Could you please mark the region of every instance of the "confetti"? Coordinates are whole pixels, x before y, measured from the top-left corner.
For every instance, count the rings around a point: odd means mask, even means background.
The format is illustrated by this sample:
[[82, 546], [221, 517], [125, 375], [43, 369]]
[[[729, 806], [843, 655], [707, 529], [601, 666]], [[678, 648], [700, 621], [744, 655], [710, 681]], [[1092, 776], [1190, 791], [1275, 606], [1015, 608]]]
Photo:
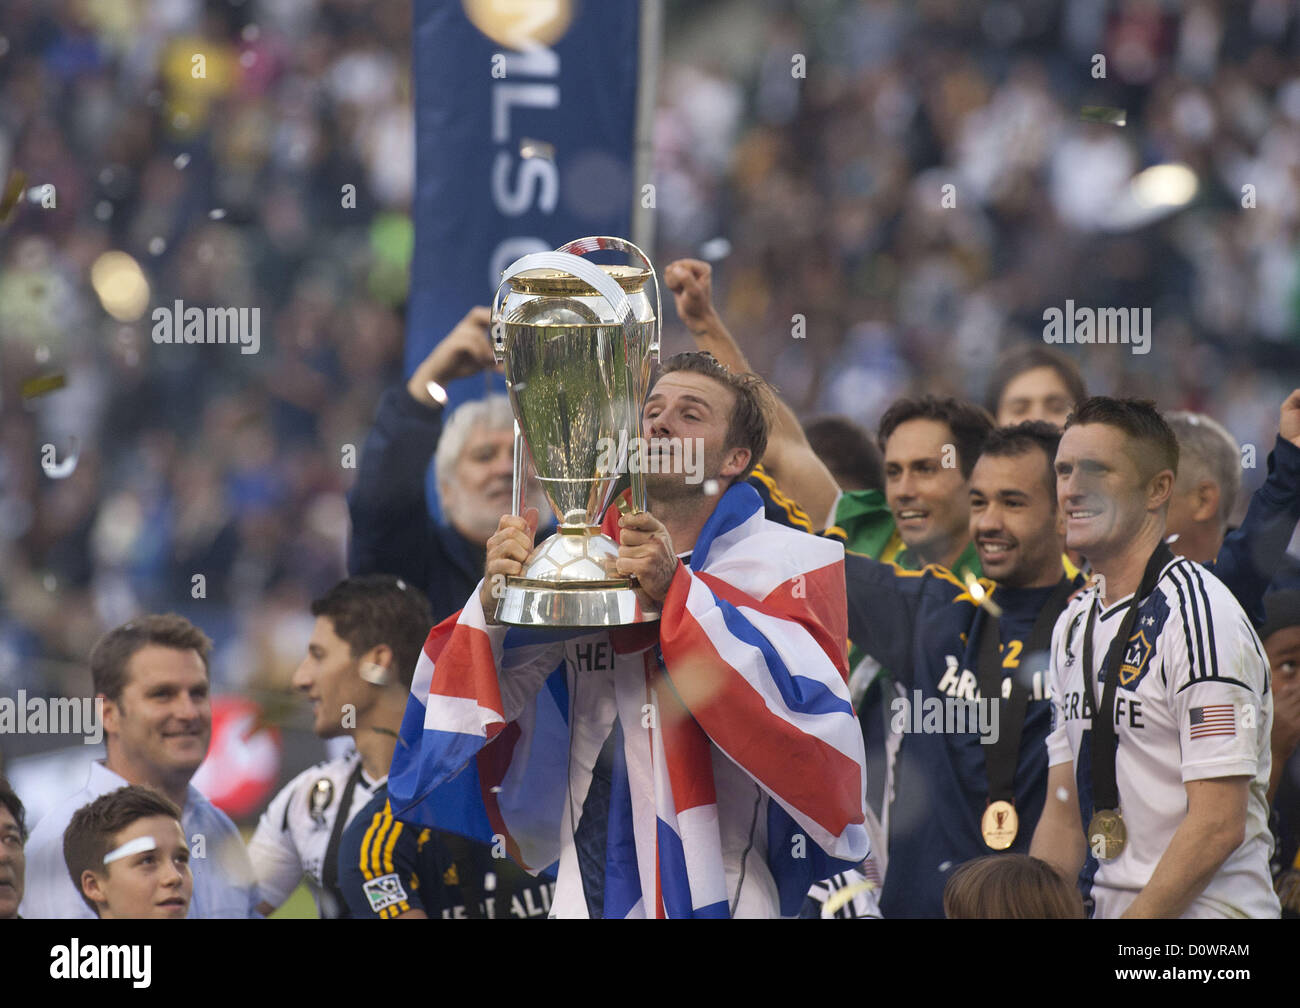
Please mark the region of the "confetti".
[[553, 144], [547, 142], [526, 138], [520, 140], [520, 156], [525, 159], [532, 158], [537, 158], [554, 161], [555, 149]]
[[43, 579], [43, 585], [46, 590], [53, 593], [57, 588], [57, 581], [53, 574], [46, 574]]
[[938, 870], [942, 873], [946, 873], [952, 866], [952, 861], [946, 860], [938, 865]]
[[971, 572], [967, 571], [965, 575], [965, 583], [971, 597], [977, 605], [983, 606], [993, 618], [997, 618], [1002, 615], [1002, 611]]
[[42, 345], [37, 346], [35, 353], [35, 358], [38, 363], [44, 364], [49, 360], [50, 352], [48, 346]]
[[179, 170], [183, 170], [190, 163], [191, 155], [187, 153], [181, 153], [173, 161], [174, 167]]
[[222, 220], [226, 215], [226, 211], [221, 208], [215, 208], [210, 210], [208, 215], [211, 220]]
[[1055, 793], [1057, 799], [1062, 802], [1067, 802], [1069, 799], [1069, 793], [1067, 788], [1063, 787], [1059, 787]]
[[2, 195], [0, 195], [0, 222], [4, 222], [9, 218], [21, 197], [26, 187], [26, 173], [20, 169], [12, 169]]
[[106, 222], [111, 219], [113, 212], [113, 205], [107, 200], [102, 200], [97, 203], [94, 211], [96, 219], [102, 222]]
[[257, 62], [257, 54], [251, 50], [245, 50], [239, 57], [240, 64], [245, 68], [250, 68]]
[[719, 489], [718, 481], [714, 479], [710, 479], [703, 482], [703, 491], [705, 495], [710, 497], [717, 496]]
[[166, 248], [166, 241], [160, 236], [155, 236], [149, 241], [148, 250], [152, 255], [157, 256], [162, 254]]
[[845, 887], [839, 890], [824, 903], [821, 914], [822, 918], [829, 918], [860, 894], [871, 891], [878, 887], [872, 880], [864, 880]]
[[188, 128], [190, 122], [190, 118], [188, 114], [183, 112], [178, 112], [173, 117], [172, 121], [175, 128], [179, 130], [183, 130]]
[[484, 892], [492, 892], [496, 889], [497, 879], [496, 874], [492, 872], [488, 872], [484, 874], [483, 883]]
[[502, 789], [500, 786], [493, 786], [490, 790], [492, 794], [497, 794], [501, 793]]
[[[66, 386], [66, 377], [61, 371], [50, 374], [36, 377], [24, 381], [21, 386], [21, 395], [24, 400], [30, 400], [50, 393]], [[48, 358], [48, 349], [45, 354]]]
[[1085, 121], [1122, 126], [1126, 126], [1126, 110], [1118, 108], [1103, 106], [1083, 106], [1080, 113], [1080, 118]]
[[699, 256], [706, 261], [715, 262], [725, 258], [732, 252], [732, 245], [727, 238], [719, 236], [705, 242], [699, 248]]

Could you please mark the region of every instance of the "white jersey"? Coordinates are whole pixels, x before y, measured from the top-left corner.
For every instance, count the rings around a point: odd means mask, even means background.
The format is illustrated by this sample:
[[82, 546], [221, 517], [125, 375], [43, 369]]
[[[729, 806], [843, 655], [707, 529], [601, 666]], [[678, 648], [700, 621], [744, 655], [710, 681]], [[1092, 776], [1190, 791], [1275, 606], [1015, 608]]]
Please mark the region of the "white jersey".
[[[346, 907], [337, 896], [337, 851], [347, 823], [363, 808], [387, 778], [370, 782], [361, 769], [360, 756], [354, 749], [345, 756], [316, 764], [298, 775], [277, 794], [263, 814], [248, 848], [256, 876], [261, 900], [278, 909], [305, 876], [322, 918], [337, 918]], [[342, 821], [337, 820], [346, 800], [347, 807]]]
[[[1271, 884], [1268, 862], [1272, 845], [1266, 796], [1270, 770], [1271, 695], [1268, 664], [1256, 633], [1230, 591], [1204, 567], [1178, 557], [1163, 569], [1154, 591], [1141, 603], [1118, 673], [1114, 711], [1118, 744], [1115, 773], [1128, 843], [1116, 859], [1098, 862], [1090, 853], [1081, 878], [1090, 883], [1097, 918], [1119, 918], [1149, 880], [1187, 812], [1187, 781], [1243, 776], [1251, 777], [1244, 839], [1185, 912], [1184, 917], [1278, 917], [1281, 909]], [[1080, 593], [1057, 621], [1052, 644], [1053, 730], [1047, 741], [1050, 765], [1074, 762], [1084, 828], [1092, 815], [1091, 716], [1102, 689], [1089, 698], [1083, 675], [1083, 646], [1090, 608], [1096, 607], [1092, 646], [1094, 683], [1133, 596], [1121, 599], [1103, 610], [1096, 588]]]

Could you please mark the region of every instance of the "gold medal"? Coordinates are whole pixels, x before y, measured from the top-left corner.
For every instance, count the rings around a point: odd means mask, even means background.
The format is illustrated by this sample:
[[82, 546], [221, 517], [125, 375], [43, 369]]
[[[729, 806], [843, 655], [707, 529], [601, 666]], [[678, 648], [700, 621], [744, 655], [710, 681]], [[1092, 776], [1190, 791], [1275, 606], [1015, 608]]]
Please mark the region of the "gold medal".
[[1126, 844], [1127, 834], [1121, 814], [1118, 809], [1103, 809], [1095, 812], [1089, 824], [1087, 834], [1088, 844], [1092, 853], [1098, 860], [1107, 861], [1117, 858], [1122, 852]]
[[984, 841], [989, 848], [995, 850], [1006, 850], [1013, 844], [1018, 832], [1018, 816], [1011, 802], [1002, 800], [989, 803], [982, 817], [981, 830]]

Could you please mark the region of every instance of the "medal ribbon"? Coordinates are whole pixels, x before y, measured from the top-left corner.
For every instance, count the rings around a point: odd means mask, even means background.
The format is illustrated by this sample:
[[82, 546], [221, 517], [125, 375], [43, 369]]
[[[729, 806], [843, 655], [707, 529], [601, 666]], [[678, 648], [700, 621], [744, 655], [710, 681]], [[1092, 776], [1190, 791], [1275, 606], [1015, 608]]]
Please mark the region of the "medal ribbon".
[[1142, 601], [1153, 592], [1161, 570], [1175, 558], [1168, 546], [1162, 541], [1148, 560], [1141, 582], [1130, 603], [1119, 629], [1108, 650], [1103, 667], [1104, 682], [1100, 704], [1096, 705], [1096, 690], [1093, 679], [1093, 657], [1092, 638], [1100, 592], [1090, 608], [1083, 644], [1083, 678], [1087, 699], [1095, 703], [1091, 725], [1091, 772], [1094, 810], [1119, 809], [1119, 800], [1116, 767], [1118, 740], [1114, 722], [1114, 705], [1120, 665]]
[[[1018, 677], [1013, 676], [1009, 698], [1002, 700], [1003, 671], [998, 618], [985, 609], [978, 656], [979, 690], [981, 698], [1005, 704], [1000, 712], [998, 741], [984, 747], [989, 788], [988, 799], [990, 803], [1002, 800], [1015, 803], [1015, 773], [1018, 761], [1020, 740], [1030, 696], [1028, 690]], [[1047, 650], [1057, 618], [1064, 610], [1074, 586], [1072, 580], [1063, 576], [1039, 612], [1023, 653], [1027, 656]]]

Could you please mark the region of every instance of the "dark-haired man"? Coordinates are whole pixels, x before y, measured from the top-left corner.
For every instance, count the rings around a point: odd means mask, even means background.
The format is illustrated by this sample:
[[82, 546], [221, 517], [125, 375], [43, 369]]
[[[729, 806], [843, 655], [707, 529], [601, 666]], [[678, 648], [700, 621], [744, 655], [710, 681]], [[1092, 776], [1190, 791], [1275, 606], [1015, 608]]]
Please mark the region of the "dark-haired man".
[[1081, 404], [1067, 423], [1056, 459], [1058, 503], [1066, 519], [1067, 544], [1088, 556], [1096, 576], [1093, 585], [1072, 602], [1057, 622], [1052, 648], [1054, 729], [1048, 740], [1050, 795], [1034, 836], [1032, 854], [1050, 862], [1069, 881], [1077, 876], [1095, 917], [1278, 917], [1279, 906], [1269, 873], [1268, 785], [1272, 696], [1264, 650], [1243, 609], [1214, 575], [1188, 558], [1175, 558], [1164, 541], [1167, 510], [1178, 464], [1178, 443], [1152, 403], [1095, 397]]
[[970, 588], [940, 565], [913, 572], [852, 553], [846, 556], [850, 637], [865, 653], [894, 671], [902, 691], [886, 706], [887, 729], [898, 750], [893, 801], [888, 816], [889, 847], [881, 906], [884, 916], [943, 916], [943, 887], [951, 867], [994, 850], [1027, 851], [1046, 787], [1046, 764], [1041, 752], [1051, 724], [1046, 679], [1048, 645], [1055, 615], [1081, 580], [1063, 572], [1060, 518], [1056, 508], [1052, 464], [1059, 436], [1049, 424], [1037, 422], [993, 431], [985, 441], [970, 476], [968, 533], [989, 576]]
[[[620, 542], [616, 571], [633, 577], [662, 614], [659, 621], [621, 631], [582, 631], [562, 642], [492, 624], [496, 579], [518, 575], [532, 548], [537, 515], [504, 518], [488, 545], [487, 575], [453, 627], [448, 620], [431, 634], [414, 684], [389, 785], [396, 815], [439, 825], [436, 787], [447, 784], [469, 787], [483, 800], [482, 823], [521, 864], [538, 870], [559, 862], [552, 916], [664, 917], [795, 916], [811, 883], [865, 858], [862, 743], [845, 684], [842, 547], [766, 521], [758, 495], [743, 481], [765, 450], [769, 416], [760, 379], [734, 374], [698, 352], [667, 360], [644, 406], [642, 434], [668, 446], [659, 457], [674, 462], [647, 476], [648, 512], [606, 516], [606, 527]], [[694, 438], [705, 460], [698, 481], [677, 462], [685, 439]]]
[[24, 806], [5, 778], [0, 778], [0, 920], [17, 918], [24, 891], [25, 865], [24, 846], [27, 838]]
[[100, 919], [185, 919], [194, 886], [189, 845], [181, 827], [179, 808], [152, 788], [129, 785], [100, 796], [75, 812], [63, 836], [63, 854], [67, 872], [88, 908]]
[[345, 827], [386, 781], [411, 679], [424, 640], [432, 623], [428, 602], [417, 589], [390, 575], [370, 575], [343, 580], [310, 605], [315, 622], [306, 653], [293, 678], [293, 688], [312, 704], [315, 733], [321, 738], [351, 737], [356, 748], [341, 757], [314, 765], [294, 778], [277, 794], [261, 817], [248, 849], [259, 884], [261, 912], [269, 914], [279, 907], [305, 877], [322, 919], [349, 915], [339, 884], [338, 855]]
[[99, 796], [129, 784], [153, 787], [181, 809], [181, 824], [196, 853], [193, 861], [194, 889], [189, 911], [194, 918], [241, 918], [256, 915], [256, 890], [245, 847], [233, 822], [189, 783], [207, 753], [211, 732], [211, 712], [207, 664], [212, 642], [183, 616], [150, 614], [141, 616], [109, 632], [94, 646], [89, 661], [96, 697], [102, 700], [106, 760], [91, 764], [86, 788], [55, 806], [36, 827], [27, 846], [28, 869], [23, 914], [35, 918], [89, 918], [93, 915], [69, 878], [63, 858], [63, 834], [74, 812]]

